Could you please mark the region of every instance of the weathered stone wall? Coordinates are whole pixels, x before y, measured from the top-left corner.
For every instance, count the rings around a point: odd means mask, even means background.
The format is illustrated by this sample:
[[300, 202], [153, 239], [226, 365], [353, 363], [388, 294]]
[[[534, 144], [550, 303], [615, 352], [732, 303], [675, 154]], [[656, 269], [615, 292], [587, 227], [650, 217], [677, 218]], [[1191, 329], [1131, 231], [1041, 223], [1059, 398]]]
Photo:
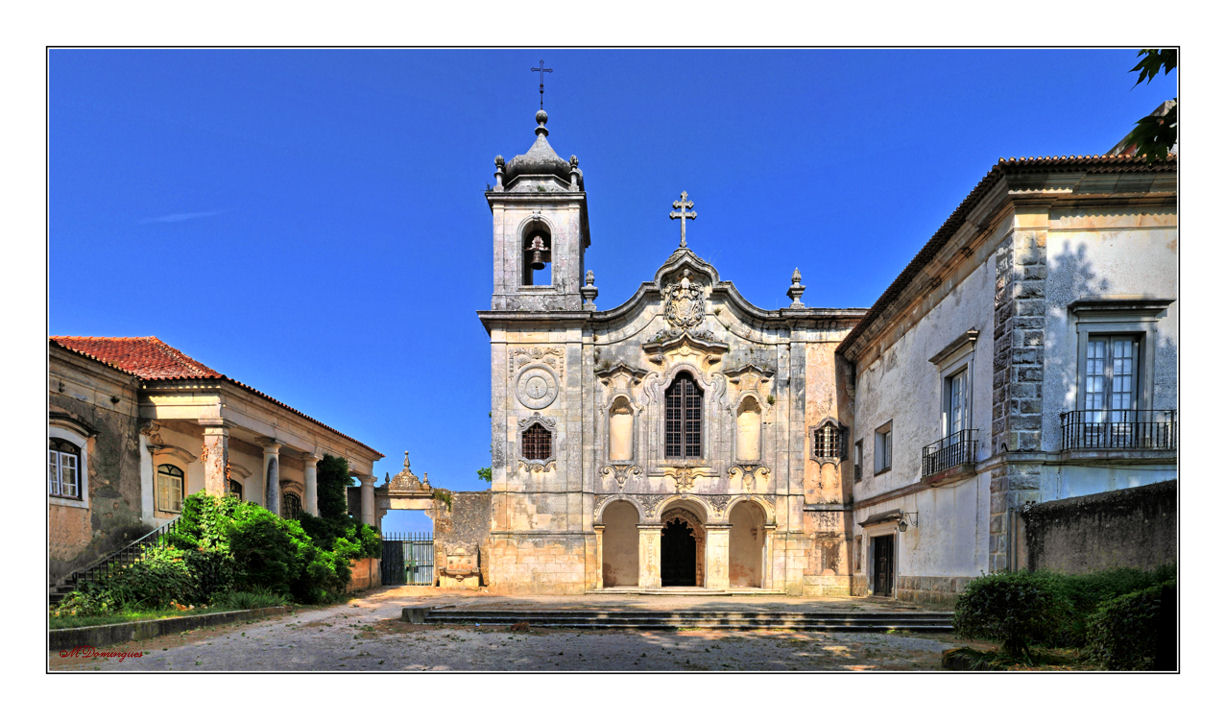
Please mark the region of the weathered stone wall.
[[50, 497], [48, 511], [49, 581], [56, 580], [135, 539], [152, 528], [141, 523], [139, 437], [135, 380], [89, 361], [79, 360], [56, 348], [50, 351], [49, 406], [52, 427], [76, 428], [85, 431], [84, 453], [86, 457], [85, 496], [75, 503]]
[[345, 592], [354, 593], [368, 590], [381, 586], [380, 558], [362, 558], [350, 561], [351, 578]]
[[1077, 574], [1122, 567], [1149, 569], [1178, 562], [1177, 481], [1171, 480], [1150, 485], [1049, 502], [1033, 506], [1021, 513], [1024, 529], [1024, 563], [1031, 570], [1043, 569]]
[[585, 567], [595, 567], [595, 537], [582, 534], [557, 534], [499, 533], [491, 536], [490, 543], [489, 585], [499, 592], [533, 593], [548, 594], [559, 593], [568, 594], [585, 592]]
[[480, 570], [482, 584], [488, 584], [488, 571], [491, 494], [488, 490], [475, 492], [451, 492], [450, 509], [441, 499], [436, 499], [433, 513], [434, 521], [435, 564], [438, 569], [447, 568], [450, 557], [452, 570], [461, 570], [461, 565], [470, 564]]
[[900, 600], [941, 607], [952, 607], [960, 594], [974, 577], [950, 577], [906, 576], [897, 577], [896, 597]]

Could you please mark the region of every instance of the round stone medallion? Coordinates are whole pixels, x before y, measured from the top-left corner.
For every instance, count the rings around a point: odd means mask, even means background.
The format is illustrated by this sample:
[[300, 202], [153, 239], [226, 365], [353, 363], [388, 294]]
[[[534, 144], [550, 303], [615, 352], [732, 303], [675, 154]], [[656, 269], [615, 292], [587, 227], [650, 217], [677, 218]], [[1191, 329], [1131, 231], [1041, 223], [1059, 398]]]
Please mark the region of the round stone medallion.
[[529, 366], [520, 373], [517, 383], [516, 393], [519, 400], [524, 406], [530, 409], [542, 409], [550, 405], [556, 399], [558, 392], [558, 384], [552, 372], [544, 366]]

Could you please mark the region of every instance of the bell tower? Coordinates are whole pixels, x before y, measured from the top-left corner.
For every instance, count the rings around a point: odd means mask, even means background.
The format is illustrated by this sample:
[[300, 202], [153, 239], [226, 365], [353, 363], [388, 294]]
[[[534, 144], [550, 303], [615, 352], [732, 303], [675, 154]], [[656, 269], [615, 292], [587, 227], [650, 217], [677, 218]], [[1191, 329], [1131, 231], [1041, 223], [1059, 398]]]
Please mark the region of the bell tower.
[[567, 161], [559, 157], [548, 142], [547, 113], [542, 109], [536, 113], [536, 140], [528, 151], [506, 162], [501, 155], [495, 158], [495, 186], [485, 192], [493, 217], [494, 279], [491, 309], [517, 311], [577, 311], [582, 309], [583, 300], [580, 292], [584, 274], [584, 253], [590, 242], [583, 177], [574, 154]]

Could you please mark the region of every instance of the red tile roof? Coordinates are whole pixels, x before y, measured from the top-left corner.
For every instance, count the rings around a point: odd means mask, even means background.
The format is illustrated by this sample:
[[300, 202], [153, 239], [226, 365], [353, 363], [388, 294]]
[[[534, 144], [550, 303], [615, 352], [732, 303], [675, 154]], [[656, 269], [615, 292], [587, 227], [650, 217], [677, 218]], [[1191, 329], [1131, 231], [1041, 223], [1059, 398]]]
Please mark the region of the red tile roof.
[[212, 379], [228, 382], [273, 403], [365, 448], [377, 453], [374, 449], [258, 390], [216, 371], [155, 337], [101, 337], [53, 336], [48, 339], [53, 344], [146, 381], [166, 381]]

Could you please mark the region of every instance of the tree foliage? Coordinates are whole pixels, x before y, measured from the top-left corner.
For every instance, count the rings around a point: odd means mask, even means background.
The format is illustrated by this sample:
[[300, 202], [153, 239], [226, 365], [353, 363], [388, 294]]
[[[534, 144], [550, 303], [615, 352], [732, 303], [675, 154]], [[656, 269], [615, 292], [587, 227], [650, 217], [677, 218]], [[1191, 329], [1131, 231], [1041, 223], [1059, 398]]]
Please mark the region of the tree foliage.
[[[1125, 145], [1136, 147], [1136, 153], [1147, 158], [1149, 162], [1165, 159], [1177, 141], [1177, 97], [1176, 101], [1165, 115], [1148, 115], [1137, 121], [1136, 125], [1126, 138]], [[1177, 50], [1144, 49], [1137, 53], [1141, 60], [1129, 71], [1139, 73], [1135, 86], [1143, 82], [1147, 84], [1161, 73], [1165, 75], [1177, 67]]]
[[350, 475], [347, 459], [326, 455], [317, 465], [317, 483], [319, 517], [330, 520], [341, 520], [347, 517], [347, 506], [346, 489], [354, 483]]
[[476, 474], [487, 483], [492, 483], [492, 471], [491, 467], [484, 467], [477, 470]]

